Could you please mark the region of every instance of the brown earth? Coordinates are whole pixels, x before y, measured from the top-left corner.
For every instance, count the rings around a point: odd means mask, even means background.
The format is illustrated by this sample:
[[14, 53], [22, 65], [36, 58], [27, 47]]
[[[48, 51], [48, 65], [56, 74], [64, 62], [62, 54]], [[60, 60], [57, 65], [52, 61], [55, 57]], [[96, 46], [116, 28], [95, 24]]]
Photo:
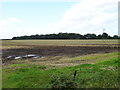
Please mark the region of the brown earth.
[[35, 54], [43, 57], [48, 56], [68, 56], [72, 57], [76, 56], [85, 55], [99, 53], [106, 53], [118, 51], [118, 50], [120, 47], [114, 47], [106, 46], [108, 47], [104, 46], [31, 46], [28, 48], [21, 48], [11, 49], [7, 49], [2, 51], [2, 57], [3, 63], [6, 63], [11, 60], [6, 59], [6, 57], [11, 56], [20, 56], [30, 54]]

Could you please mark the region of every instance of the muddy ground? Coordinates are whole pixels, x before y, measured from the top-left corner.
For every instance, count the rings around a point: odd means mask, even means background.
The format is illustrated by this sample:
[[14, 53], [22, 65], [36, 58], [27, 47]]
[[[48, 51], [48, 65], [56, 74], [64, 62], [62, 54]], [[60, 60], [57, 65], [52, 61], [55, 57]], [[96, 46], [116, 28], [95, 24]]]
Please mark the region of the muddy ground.
[[106, 46], [108, 47], [104, 46], [98, 46], [100, 47], [96, 46], [31, 46], [28, 48], [21, 48], [11, 49], [7, 49], [2, 51], [2, 59], [3, 63], [8, 63], [14, 59], [10, 60], [5, 57], [12, 56], [20, 56], [29, 54], [33, 54], [37, 55], [41, 57], [50, 56], [66, 56], [73, 57], [83, 55], [85, 55], [99, 53], [106, 53], [118, 51], [118, 50], [120, 47], [112, 47], [108, 46], [110, 47]]

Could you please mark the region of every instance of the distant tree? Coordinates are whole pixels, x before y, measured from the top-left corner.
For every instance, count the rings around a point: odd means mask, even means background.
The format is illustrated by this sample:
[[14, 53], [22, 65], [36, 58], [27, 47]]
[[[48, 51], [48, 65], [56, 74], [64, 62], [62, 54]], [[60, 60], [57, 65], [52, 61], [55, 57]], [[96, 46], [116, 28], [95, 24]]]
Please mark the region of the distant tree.
[[52, 34], [41, 35], [43, 34], [39, 35], [38, 34], [29, 36], [25, 35], [26, 36], [13, 37], [12, 40], [18, 40], [31, 39], [120, 39], [120, 36], [115, 35], [112, 37], [107, 34], [108, 33], [104, 33], [101, 35], [100, 33], [97, 37], [97, 35], [92, 33], [93, 34], [88, 33], [88, 34], [83, 35], [76, 33], [69, 33], [65, 32], [67, 33], [61, 33], [61, 32], [57, 34], [54, 33]]
[[90, 33], [86, 34], [83, 36], [87, 39], [96, 39], [98, 37], [94, 34], [88, 34]]
[[108, 38], [108, 34], [107, 33], [103, 33], [102, 36], [103, 39], [107, 39]]
[[86, 39], [90, 39], [91, 38], [91, 34], [87, 33], [89, 34], [85, 34], [84, 36]]
[[114, 35], [113, 38], [114, 39], [118, 39], [119, 38], [118, 35]]
[[91, 34], [91, 39], [96, 39], [98, 37], [94, 34]]
[[114, 38], [110, 36], [109, 35], [107, 39], [112, 39]]
[[97, 37], [97, 39], [102, 39], [102, 35], [100, 33]]

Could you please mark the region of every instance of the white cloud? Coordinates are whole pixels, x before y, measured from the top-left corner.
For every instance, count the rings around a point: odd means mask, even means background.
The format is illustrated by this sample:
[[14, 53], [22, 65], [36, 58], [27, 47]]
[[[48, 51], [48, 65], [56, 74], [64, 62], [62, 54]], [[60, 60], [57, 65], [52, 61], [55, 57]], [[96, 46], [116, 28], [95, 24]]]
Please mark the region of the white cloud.
[[22, 28], [21, 30], [22, 26], [22, 22], [24, 22], [20, 19], [13, 17], [11, 18], [9, 18], [4, 20], [0, 20], [0, 38], [11, 38], [16, 34], [22, 33]]
[[5, 31], [7, 30], [4, 30], [5, 27], [8, 28], [14, 25], [15, 27], [17, 24], [21, 24], [23, 21], [17, 18], [13, 17], [11, 18], [9, 18], [4, 20], [0, 20], [0, 28], [3, 28], [1, 29], [3, 33], [3, 31]]
[[47, 34], [54, 33], [55, 30], [56, 32], [56, 28], [50, 27], [43, 27], [45, 28], [37, 27], [26, 27], [21, 30], [23, 30], [22, 34], [23, 32], [23, 35], [29, 35], [42, 34]]
[[10, 17], [12, 18], [8, 18], [8, 21], [13, 22], [22, 23], [22, 20], [19, 19], [14, 17]]
[[[117, 27], [117, 24], [113, 22], [117, 22], [118, 16], [117, 17], [118, 0], [82, 0], [82, 1], [78, 3], [75, 5], [74, 5], [67, 11], [66, 12], [61, 20], [60, 25], [61, 30], [63, 30], [75, 32], [83, 34], [88, 33], [95, 33], [99, 34], [102, 30], [104, 28], [108, 29], [107, 32], [111, 34], [112, 33], [110, 33], [113, 28]], [[114, 34], [115, 32], [117, 35], [118, 30], [114, 30]], [[107, 26], [110, 25], [112, 26]], [[99, 29], [99, 33], [98, 31]]]
[[29, 25], [25, 23], [26, 22], [22, 20], [14, 17], [10, 18], [4, 20], [0, 20], [0, 39], [4, 38], [5, 39], [11, 38], [15, 36], [31, 35], [40, 34], [45, 34], [54, 33], [55, 32], [57, 28], [55, 26], [57, 25], [53, 23], [46, 25], [46, 27], [41, 27], [29, 26]]
[[30, 26], [22, 20], [18, 18], [14, 17], [9, 18], [5, 20], [0, 20], [0, 25], [1, 31], [0, 31], [2, 35], [0, 35], [0, 38], [11, 38], [15, 36], [27, 35], [40, 34], [56, 33], [61, 32], [71, 32], [83, 34], [89, 33], [93, 33], [98, 34], [102, 33], [102, 29], [105, 28], [107, 33], [112, 35], [118, 33], [118, 28], [117, 30], [118, 24], [118, 12], [117, 14], [118, 8], [118, 0], [81, 0], [80, 2], [74, 5], [68, 10], [66, 11], [64, 15], [61, 19], [60, 22], [52, 23], [45, 25], [45, 27], [39, 27], [41, 26], [36, 27], [34, 26]]

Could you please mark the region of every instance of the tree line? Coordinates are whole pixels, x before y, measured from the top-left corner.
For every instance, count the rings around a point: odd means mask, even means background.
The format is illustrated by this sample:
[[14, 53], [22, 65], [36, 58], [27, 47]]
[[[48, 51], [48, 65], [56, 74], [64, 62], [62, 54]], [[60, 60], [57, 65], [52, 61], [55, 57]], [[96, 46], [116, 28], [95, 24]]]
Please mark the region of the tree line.
[[76, 33], [60, 33], [56, 34], [52, 34], [38, 35], [39, 34], [34, 35], [26, 36], [28, 35], [22, 36], [13, 37], [12, 40], [18, 40], [31, 39], [120, 39], [120, 37], [117, 35], [111, 36], [106, 33], [103, 33], [98, 35], [91, 33], [93, 34], [88, 33], [88, 34], [83, 35]]

